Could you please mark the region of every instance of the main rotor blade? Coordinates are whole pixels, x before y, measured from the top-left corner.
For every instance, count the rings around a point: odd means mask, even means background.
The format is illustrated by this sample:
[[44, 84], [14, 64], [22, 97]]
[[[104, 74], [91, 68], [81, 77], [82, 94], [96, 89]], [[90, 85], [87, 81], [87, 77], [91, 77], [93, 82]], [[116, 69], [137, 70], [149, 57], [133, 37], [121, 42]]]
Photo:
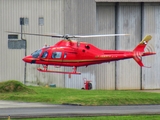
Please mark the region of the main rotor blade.
[[63, 35], [57, 35], [45, 34], [41, 34], [29, 33], [25, 33], [17, 32], [7, 31], [5, 31], [9, 33], [22, 34], [29, 35], [42, 36], [50, 37], [63, 38]]
[[62, 38], [66, 39], [75, 38], [87, 38], [96, 37], [100, 37], [115, 36], [125, 36], [130, 34], [111, 34], [97, 35], [71, 35], [67, 34], [63, 35], [60, 35], [56, 34], [58, 35], [54, 34], [56, 35], [50, 34], [42, 34], [28, 33], [24, 33], [18, 32], [6, 31], [9, 33], [23, 34], [28, 35], [44, 36], [49, 37]]
[[130, 34], [105, 34], [103, 35], [73, 35], [72, 38], [84, 38], [97, 37], [101, 37], [114, 36], [126, 36]]

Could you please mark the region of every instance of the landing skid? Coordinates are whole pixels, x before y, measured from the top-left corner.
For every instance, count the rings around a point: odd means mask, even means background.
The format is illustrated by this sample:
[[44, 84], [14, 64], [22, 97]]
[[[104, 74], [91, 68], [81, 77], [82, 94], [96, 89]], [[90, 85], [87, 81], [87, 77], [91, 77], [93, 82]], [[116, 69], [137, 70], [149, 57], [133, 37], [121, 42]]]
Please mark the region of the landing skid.
[[38, 71], [43, 72], [58, 73], [67, 74], [79, 74], [80, 75], [82, 73], [78, 72], [74, 72], [76, 71], [70, 72], [58, 71], [46, 70], [45, 68], [44, 70], [40, 68], [37, 68]]

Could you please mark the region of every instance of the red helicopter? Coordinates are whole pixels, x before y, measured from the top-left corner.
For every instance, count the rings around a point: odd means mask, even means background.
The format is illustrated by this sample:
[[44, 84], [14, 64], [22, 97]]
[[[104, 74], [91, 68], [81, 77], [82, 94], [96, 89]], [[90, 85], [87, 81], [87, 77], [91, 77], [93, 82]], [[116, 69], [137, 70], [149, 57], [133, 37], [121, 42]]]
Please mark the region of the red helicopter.
[[[79, 35], [67, 35], [69, 34], [63, 35], [50, 35], [40, 34], [24, 33], [22, 34], [30, 35], [34, 35], [52, 37], [58, 38], [62, 38], [64, 39], [51, 46], [46, 46], [38, 50], [37, 50], [30, 55], [24, 57], [23, 60], [24, 62], [34, 64], [41, 64], [43, 65], [43, 69], [39, 68], [36, 69], [40, 71], [41, 72], [50, 72], [54, 73], [73, 74], [82, 74], [79, 72], [77, 72], [77, 67], [86, 66], [86, 67], [90, 65], [103, 63], [120, 60], [125, 59], [133, 58], [141, 67], [145, 67], [142, 62], [141, 59], [142, 56], [147, 56], [157, 54], [154, 52], [145, 52], [144, 50], [147, 44], [151, 39], [151, 35], [147, 35], [135, 48], [133, 51], [108, 50], [104, 50], [100, 49], [89, 43], [85, 42], [80, 42], [73, 40], [70, 39], [73, 38], [81, 38], [96, 37], [113, 36], [117, 36], [128, 35], [126, 34], [118, 34], [98, 35], [83, 35], [85, 36]], [[57, 71], [48, 70], [48, 65], [60, 66], [64, 66], [73, 67], [73, 72]], [[14, 33], [18, 33], [19, 35], [19, 32], [11, 32]]]

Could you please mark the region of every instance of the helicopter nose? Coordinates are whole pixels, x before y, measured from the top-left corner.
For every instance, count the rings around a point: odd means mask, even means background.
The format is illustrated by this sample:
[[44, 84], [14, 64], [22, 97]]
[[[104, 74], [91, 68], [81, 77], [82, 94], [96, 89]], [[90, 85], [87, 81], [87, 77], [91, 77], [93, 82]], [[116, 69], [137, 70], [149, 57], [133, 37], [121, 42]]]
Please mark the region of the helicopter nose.
[[22, 59], [22, 60], [27, 63], [32, 63], [33, 59], [32, 56], [27, 56]]
[[22, 60], [25, 62], [30, 63], [30, 59], [29, 61], [28, 57], [24, 57]]

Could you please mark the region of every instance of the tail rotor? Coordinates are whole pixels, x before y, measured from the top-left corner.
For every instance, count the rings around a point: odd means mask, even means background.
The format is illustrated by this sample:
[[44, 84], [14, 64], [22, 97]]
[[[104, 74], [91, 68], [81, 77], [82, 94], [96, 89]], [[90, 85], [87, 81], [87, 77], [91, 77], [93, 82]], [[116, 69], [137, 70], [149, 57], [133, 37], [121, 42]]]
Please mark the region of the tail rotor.
[[152, 52], [153, 50], [151, 46], [147, 46], [146, 48], [146, 46], [151, 39], [153, 37], [150, 35], [146, 35], [148, 36], [144, 37], [144, 39], [137, 45], [133, 51], [133, 57], [136, 62], [142, 67], [147, 67], [143, 65], [145, 64], [143, 64], [141, 58], [142, 60], [142, 56], [147, 56], [157, 54], [154, 52]]

